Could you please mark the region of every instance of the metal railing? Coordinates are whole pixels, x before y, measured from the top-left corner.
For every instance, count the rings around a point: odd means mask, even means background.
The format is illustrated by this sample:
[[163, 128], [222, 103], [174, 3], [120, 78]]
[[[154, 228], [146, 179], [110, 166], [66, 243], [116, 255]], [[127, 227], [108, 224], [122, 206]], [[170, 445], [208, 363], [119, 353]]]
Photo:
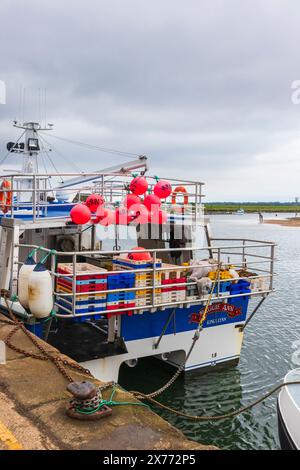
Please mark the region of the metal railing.
[[[235, 282], [235, 279], [221, 279], [219, 274], [216, 283], [216, 287], [213, 299], [222, 301], [234, 298], [260, 296], [266, 296], [274, 290], [273, 280], [275, 275], [274, 267], [275, 257], [275, 243], [256, 240], [240, 239], [213, 239], [224, 242], [235, 242], [235, 244], [220, 246], [210, 246], [198, 248], [150, 249], [146, 251], [152, 254], [152, 266], [148, 268], [140, 268], [129, 270], [136, 274], [151, 274], [152, 283], [148, 285], [126, 288], [111, 289], [92, 291], [89, 295], [104, 294], [110, 294], [122, 292], [134, 292], [144, 290], [151, 291], [151, 302], [147, 305], [113, 309], [100, 312], [76, 313], [76, 299], [84, 293], [76, 291], [76, 278], [84, 273], [77, 273], [78, 257], [93, 257], [98, 263], [105, 262], [110, 259], [112, 261], [114, 257], [131, 253], [138, 253], [138, 250], [99, 251], [91, 250], [87, 251], [59, 252], [33, 245], [15, 245], [23, 248], [38, 249], [42, 253], [50, 254], [50, 267], [49, 271], [52, 277], [55, 308], [66, 313], [57, 313], [57, 317], [69, 318], [110, 314], [145, 311], [198, 304], [203, 304], [207, 299], [209, 295], [203, 295], [196, 298], [167, 302], [156, 302], [156, 291], [167, 287], [164, 283], [156, 283], [156, 273], [172, 271], [190, 272], [195, 269], [205, 267], [201, 261], [204, 257], [207, 262], [207, 266], [212, 266], [208, 261], [209, 255], [212, 251], [214, 255], [214, 261], [217, 271], [232, 265], [238, 270], [254, 269], [255, 273], [247, 277], [251, 284], [251, 292], [234, 294], [228, 292], [222, 292], [221, 285], [225, 282]], [[169, 265], [156, 266], [159, 259], [159, 254], [167, 255], [171, 252], [193, 252], [193, 257], [198, 260], [200, 264], [194, 262], [192, 266], [184, 265]], [[57, 256], [61, 261], [65, 257], [72, 258], [72, 269], [70, 274], [62, 274], [57, 271]], [[72, 278], [72, 292], [60, 292], [56, 290], [56, 280], [64, 277]], [[72, 313], [69, 313], [68, 309], [58, 304], [57, 299], [71, 298]], [[188, 276], [186, 282], [180, 284], [180, 287], [197, 286], [197, 281], [188, 281]], [[124, 273], [123, 269], [106, 270], [105, 275]], [[263, 288], [255, 288], [255, 281], [263, 282]], [[168, 288], [179, 286], [175, 281], [167, 285]], [[264, 250], [263, 254], [256, 254], [257, 250]], [[22, 265], [23, 261], [18, 260], [17, 264]], [[255, 250], [252, 254], [251, 250]]]
[[[2, 178], [10, 182], [10, 189], [0, 189], [0, 197], [2, 194], [2, 206], [7, 212], [6, 216], [13, 218], [24, 211], [28, 213], [31, 211], [33, 221], [42, 218], [68, 218], [68, 213], [54, 217], [49, 213], [49, 209], [54, 208], [58, 211], [63, 211], [72, 204], [84, 201], [88, 194], [99, 192], [103, 195], [108, 204], [117, 205], [120, 203], [127, 193], [127, 188], [132, 176], [115, 173], [65, 173], [29, 174], [9, 174]], [[202, 190], [204, 183], [187, 180], [180, 180], [168, 178], [173, 190], [178, 186], [183, 186], [187, 189], [187, 194], [190, 204], [186, 205], [179, 201], [176, 205], [178, 209], [177, 214], [174, 205], [170, 203], [171, 197], [169, 197], [164, 205], [164, 209], [168, 212], [175, 215], [183, 215], [189, 216], [196, 220], [203, 211], [202, 202], [204, 195]], [[77, 185], [72, 187], [60, 188], [58, 180], [53, 188], [52, 184], [54, 180], [59, 178], [65, 180], [75, 177], [79, 177], [86, 178], [95, 177], [95, 183], [92, 185]], [[156, 183], [156, 177], [147, 175], [150, 191]], [[3, 196], [9, 192], [11, 197], [11, 202], [6, 203]], [[57, 193], [59, 193], [60, 198], [52, 202], [46, 200], [49, 196], [55, 200]], [[74, 192], [76, 195], [76, 202], [72, 202], [74, 197]], [[73, 195], [72, 201], [67, 200]]]

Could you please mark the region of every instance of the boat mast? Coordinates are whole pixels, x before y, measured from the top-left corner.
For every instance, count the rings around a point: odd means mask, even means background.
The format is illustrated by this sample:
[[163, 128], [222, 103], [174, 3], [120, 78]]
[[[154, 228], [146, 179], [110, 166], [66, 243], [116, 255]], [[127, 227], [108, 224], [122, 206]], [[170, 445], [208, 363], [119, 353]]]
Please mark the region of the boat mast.
[[[24, 144], [20, 150], [20, 145], [17, 151], [21, 152], [23, 157], [21, 174], [29, 174], [38, 175], [39, 169], [39, 163], [38, 158], [40, 150], [39, 135], [39, 131], [47, 131], [52, 129], [52, 124], [48, 124], [43, 129], [39, 123], [29, 121], [22, 124], [14, 121], [14, 127], [24, 130]], [[19, 189], [28, 190], [33, 188], [33, 179], [24, 177], [19, 184]], [[25, 192], [20, 192], [18, 198], [19, 202], [26, 202], [31, 201], [32, 197], [31, 193]]]

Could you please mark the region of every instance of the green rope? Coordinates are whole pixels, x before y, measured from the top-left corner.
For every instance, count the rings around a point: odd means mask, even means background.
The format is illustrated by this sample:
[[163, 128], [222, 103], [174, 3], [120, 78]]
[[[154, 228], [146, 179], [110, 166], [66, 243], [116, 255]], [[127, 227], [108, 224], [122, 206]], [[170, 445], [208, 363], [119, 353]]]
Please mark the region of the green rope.
[[50, 313], [48, 317], [44, 319], [42, 319], [41, 318], [40, 323], [46, 323], [50, 321], [51, 319], [55, 319], [57, 323], [57, 320], [58, 322], [56, 315], [56, 311], [53, 309]]
[[46, 263], [45, 262], [51, 254], [57, 255], [56, 254], [56, 250], [52, 249], [53, 250], [50, 250], [40, 262], [42, 264]]
[[115, 394], [116, 390], [116, 386], [115, 388], [114, 386], [110, 397], [108, 400], [102, 399], [98, 406], [96, 408], [83, 410], [78, 407], [76, 407], [76, 411], [83, 414], [89, 415], [94, 413], [100, 410], [104, 405], [109, 406], [118, 406], [122, 405], [131, 406], [129, 405], [138, 406], [142, 406], [147, 408], [150, 409], [149, 405], [139, 402], [122, 402], [114, 401], [113, 398]]
[[40, 246], [36, 248], [35, 248], [30, 252], [28, 256], [31, 257], [33, 257], [36, 253], [38, 251], [42, 249], [42, 247]]

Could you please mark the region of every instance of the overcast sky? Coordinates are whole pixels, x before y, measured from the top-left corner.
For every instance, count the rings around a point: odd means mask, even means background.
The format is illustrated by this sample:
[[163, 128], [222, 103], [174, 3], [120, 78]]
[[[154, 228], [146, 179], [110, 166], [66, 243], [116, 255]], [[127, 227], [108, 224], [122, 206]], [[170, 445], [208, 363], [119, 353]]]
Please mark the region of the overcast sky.
[[[300, 3], [295, 0], [101, 0], [0, 0], [0, 79], [7, 84], [7, 105], [0, 105], [0, 156], [4, 155], [6, 142], [15, 138], [16, 133], [10, 126], [11, 120], [23, 118], [20, 108], [20, 88], [26, 88], [25, 119], [38, 119], [38, 89], [47, 89], [47, 121], [56, 124], [52, 134], [97, 145], [111, 147], [149, 156], [152, 174], [205, 181], [207, 200], [291, 200], [300, 195], [300, 106], [291, 102], [291, 83], [300, 78]], [[55, 147], [84, 170], [94, 170], [123, 160], [119, 157], [66, 144], [49, 137]], [[57, 165], [67, 172], [72, 168], [53, 152]], [[10, 156], [12, 166], [19, 157]], [[3, 168], [11, 168], [7, 161]]]

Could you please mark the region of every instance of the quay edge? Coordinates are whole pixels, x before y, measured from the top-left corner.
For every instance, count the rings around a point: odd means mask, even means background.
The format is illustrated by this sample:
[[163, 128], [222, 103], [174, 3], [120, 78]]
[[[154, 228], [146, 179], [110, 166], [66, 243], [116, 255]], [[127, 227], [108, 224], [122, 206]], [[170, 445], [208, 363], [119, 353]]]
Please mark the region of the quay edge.
[[[14, 448], [13, 443], [25, 450], [65, 450], [139, 450], [218, 450], [213, 446], [208, 446], [186, 439], [182, 433], [152, 411], [142, 406], [125, 406], [113, 407], [113, 415], [94, 422], [72, 420], [65, 414], [65, 408], [70, 396], [66, 390], [67, 382], [51, 362], [43, 361], [28, 357], [7, 348], [6, 364], [0, 364], [0, 424], [10, 436], [10, 440], [0, 439], [0, 449]], [[22, 331], [18, 331], [13, 337], [12, 343], [29, 352], [36, 353], [36, 349]], [[7, 318], [0, 314], [0, 341], [5, 339], [13, 327], [1, 321]], [[133, 401], [133, 397], [127, 392], [117, 390], [117, 401]], [[37, 340], [52, 354], [65, 358], [59, 351], [43, 341]], [[74, 380], [82, 380], [87, 377], [72, 369], [71, 374]], [[102, 385], [100, 381], [92, 379], [94, 383]], [[104, 397], [110, 393], [109, 390], [103, 393]]]

